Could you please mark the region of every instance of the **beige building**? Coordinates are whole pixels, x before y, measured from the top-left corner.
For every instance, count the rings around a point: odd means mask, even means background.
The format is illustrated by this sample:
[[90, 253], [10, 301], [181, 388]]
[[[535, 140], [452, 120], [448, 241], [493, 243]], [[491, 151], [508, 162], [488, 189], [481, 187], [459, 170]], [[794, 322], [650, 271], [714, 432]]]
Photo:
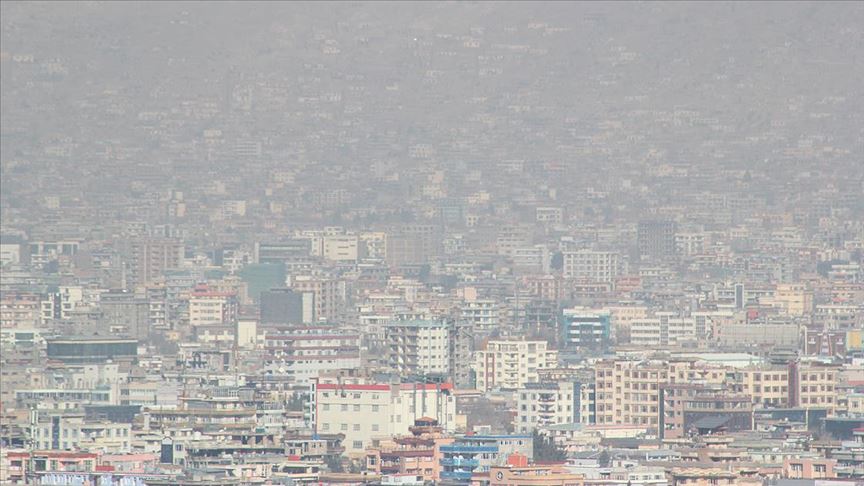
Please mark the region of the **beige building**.
[[707, 365], [692, 359], [684, 359], [679, 361], [610, 359], [600, 361], [595, 364], [595, 384], [596, 420], [598, 424], [615, 424], [638, 425], [656, 430], [659, 424], [660, 394], [661, 387], [669, 383], [695, 383], [718, 384], [725, 380], [726, 374], [722, 367]]
[[333, 261], [357, 261], [361, 255], [359, 238], [355, 235], [334, 235], [330, 236], [324, 236], [322, 242], [322, 254], [323, 258]]
[[451, 393], [452, 385], [448, 383], [440, 384], [407, 383], [397, 384], [370, 383], [356, 379], [323, 378], [313, 383], [314, 401], [311, 405], [315, 430], [322, 434], [345, 434], [343, 443], [349, 455], [363, 454], [366, 447], [371, 446], [373, 440], [398, 435], [407, 435], [417, 419], [426, 418], [434, 419], [447, 432], [453, 432], [456, 425], [455, 399]]
[[544, 341], [491, 340], [487, 343], [483, 349], [475, 352], [474, 365], [478, 390], [486, 391], [497, 389], [518, 389], [524, 387], [526, 383], [534, 383], [539, 381], [538, 370], [557, 367], [557, 351], [549, 349], [548, 343]]
[[778, 284], [772, 300], [773, 305], [784, 310], [787, 315], [799, 316], [811, 313], [813, 310], [813, 292], [807, 288], [807, 284]]
[[194, 326], [218, 324], [232, 324], [236, 321], [238, 309], [238, 305], [236, 294], [229, 292], [219, 292], [204, 288], [205, 289], [197, 289], [190, 295], [189, 304], [189, 319], [190, 325]]
[[302, 293], [307, 292], [312, 294], [312, 311], [311, 313], [313, 322], [324, 321], [332, 321], [336, 319], [341, 311], [345, 302], [346, 295], [345, 282], [331, 278], [308, 276], [298, 276], [291, 279], [289, 287], [296, 292]]
[[568, 251], [563, 253], [563, 277], [569, 279], [582, 279], [597, 282], [613, 282], [622, 272], [622, 260], [620, 254], [616, 252], [585, 250], [579, 250], [577, 251]]

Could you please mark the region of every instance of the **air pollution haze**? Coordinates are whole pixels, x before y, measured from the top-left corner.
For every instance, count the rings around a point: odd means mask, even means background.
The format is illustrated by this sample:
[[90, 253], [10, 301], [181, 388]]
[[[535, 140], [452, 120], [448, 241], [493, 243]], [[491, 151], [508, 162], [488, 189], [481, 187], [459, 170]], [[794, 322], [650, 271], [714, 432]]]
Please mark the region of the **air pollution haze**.
[[0, 13], [0, 484], [133, 486], [322, 484], [512, 486], [854, 486], [864, 477], [864, 2], [238, 2], [2, 1]]

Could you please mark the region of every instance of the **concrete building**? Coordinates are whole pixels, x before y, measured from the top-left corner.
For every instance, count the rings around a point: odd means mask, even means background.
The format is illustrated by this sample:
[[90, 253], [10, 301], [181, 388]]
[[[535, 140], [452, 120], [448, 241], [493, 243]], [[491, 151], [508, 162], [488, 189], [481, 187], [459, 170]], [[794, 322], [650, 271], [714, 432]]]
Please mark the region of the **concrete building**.
[[522, 388], [517, 391], [517, 407], [514, 428], [518, 433], [531, 433], [536, 429], [558, 424], [581, 423], [580, 413], [581, 409], [581, 387], [579, 383], [566, 382], [550, 383], [528, 383]]
[[557, 351], [550, 349], [546, 341], [512, 340], [491, 340], [486, 343], [484, 348], [475, 352], [474, 365], [477, 389], [484, 391], [496, 389], [505, 389], [514, 390], [524, 387], [526, 383], [539, 382], [538, 370], [548, 369], [557, 366]]
[[452, 432], [455, 428], [455, 400], [451, 393], [453, 384], [400, 383], [396, 384], [375, 383], [354, 379], [321, 378], [312, 382], [312, 401], [310, 405], [313, 429], [320, 434], [334, 433], [345, 434], [343, 443], [349, 455], [361, 455], [374, 439], [409, 434], [411, 428], [418, 419], [429, 418], [436, 420], [445, 432]]
[[166, 271], [175, 270], [181, 267], [184, 256], [184, 244], [178, 240], [166, 238], [137, 238], [126, 241], [126, 257], [125, 274], [126, 288], [133, 289], [139, 286], [145, 286], [153, 283], [164, 275]]
[[[302, 275], [291, 278], [289, 284], [290, 289], [301, 294], [309, 293], [312, 297], [312, 317], [311, 322], [317, 322], [321, 321], [332, 322], [337, 319], [346, 302], [346, 285], [344, 281], [331, 278]], [[306, 299], [304, 296], [304, 323], [308, 317]]]
[[424, 320], [396, 320], [384, 325], [385, 338], [387, 345], [387, 360], [390, 368], [402, 375], [424, 375], [428, 374], [449, 375], [451, 362], [449, 341], [450, 337], [450, 327], [446, 321]]
[[632, 320], [630, 331], [630, 343], [639, 346], [679, 346], [685, 343], [693, 343], [697, 340], [696, 327], [696, 321], [689, 317], [679, 317], [676, 313], [668, 312], [656, 312], [653, 318]]
[[499, 307], [498, 301], [494, 299], [479, 299], [474, 298], [466, 299], [460, 306], [460, 320], [470, 325], [473, 330], [476, 334], [485, 334], [498, 329], [500, 324]]
[[595, 282], [612, 282], [623, 273], [623, 265], [621, 255], [617, 252], [586, 250], [563, 252], [563, 277], [570, 279], [580, 279]]
[[260, 293], [260, 320], [263, 325], [276, 324], [282, 325], [312, 323], [314, 310], [314, 294], [310, 292], [305, 293], [297, 292], [288, 288], [275, 288]]
[[189, 303], [189, 322], [191, 326], [218, 324], [233, 324], [237, 319], [239, 304], [235, 293], [231, 292], [219, 292], [211, 290], [206, 286], [199, 286], [190, 294]]
[[676, 249], [675, 244], [676, 224], [671, 221], [644, 221], [639, 223], [637, 231], [637, 242], [640, 256], [644, 258], [655, 259], [664, 259], [674, 256]]
[[351, 261], [356, 262], [363, 254], [358, 236], [356, 235], [327, 235], [322, 238], [322, 249], [321, 256], [326, 259], [332, 261]]
[[105, 323], [113, 329], [121, 328], [126, 335], [140, 339], [145, 339], [149, 336], [151, 328], [150, 323], [150, 305], [148, 300], [129, 291], [119, 290], [101, 293], [99, 305], [102, 310]]
[[593, 310], [580, 307], [563, 309], [563, 317], [561, 322], [562, 330], [561, 342], [563, 347], [587, 351], [603, 351], [609, 347], [611, 332], [610, 312], [602, 310]]
[[306, 383], [317, 378], [322, 374], [342, 369], [355, 369], [361, 367], [360, 352], [360, 335], [327, 326], [292, 326], [279, 328], [267, 328], [263, 330], [263, 344], [265, 363], [281, 375], [291, 377], [295, 383]]

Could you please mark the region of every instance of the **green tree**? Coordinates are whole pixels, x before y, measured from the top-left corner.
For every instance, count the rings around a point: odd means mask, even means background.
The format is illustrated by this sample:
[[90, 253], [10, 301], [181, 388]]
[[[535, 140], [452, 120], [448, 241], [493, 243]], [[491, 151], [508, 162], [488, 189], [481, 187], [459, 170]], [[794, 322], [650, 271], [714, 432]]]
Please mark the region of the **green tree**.
[[553, 462], [564, 461], [567, 457], [566, 452], [561, 449], [554, 441], [552, 438], [538, 432], [534, 431], [532, 436], [533, 442], [533, 448], [534, 460], [540, 462]]

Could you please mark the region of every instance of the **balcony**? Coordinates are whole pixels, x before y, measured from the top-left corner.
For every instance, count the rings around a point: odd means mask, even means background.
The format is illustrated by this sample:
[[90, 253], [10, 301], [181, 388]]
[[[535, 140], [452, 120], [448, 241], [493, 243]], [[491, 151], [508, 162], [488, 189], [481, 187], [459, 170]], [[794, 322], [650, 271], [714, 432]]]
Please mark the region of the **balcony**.
[[440, 461], [442, 466], [463, 467], [479, 467], [479, 460], [475, 459], [457, 458], [445, 458]]

